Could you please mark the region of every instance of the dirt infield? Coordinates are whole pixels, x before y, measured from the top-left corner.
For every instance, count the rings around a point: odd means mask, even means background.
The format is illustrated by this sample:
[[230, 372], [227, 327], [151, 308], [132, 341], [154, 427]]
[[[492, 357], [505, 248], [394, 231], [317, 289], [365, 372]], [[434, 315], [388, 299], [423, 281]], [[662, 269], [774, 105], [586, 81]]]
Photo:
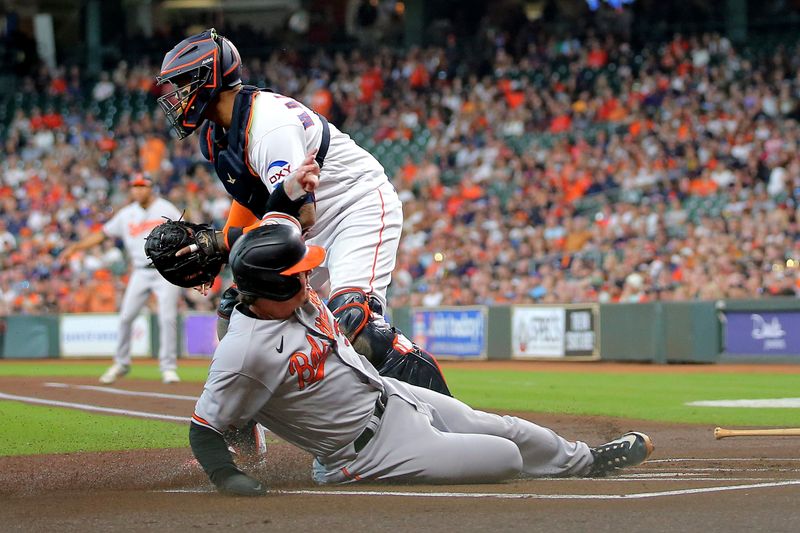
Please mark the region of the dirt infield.
[[[253, 471], [275, 491], [265, 498], [252, 499], [224, 497], [215, 493], [187, 449], [68, 454], [49, 456], [0, 457], [0, 531], [183, 531], [192, 528], [285, 531], [616, 531], [623, 529], [662, 531], [796, 531], [800, 510], [797, 503], [800, 492], [800, 456], [797, 438], [755, 438], [714, 440], [711, 426], [682, 425], [604, 418], [514, 413], [552, 428], [566, 437], [598, 444], [631, 428], [650, 433], [657, 447], [651, 461], [622, 475], [601, 480], [573, 479], [520, 480], [501, 484], [461, 486], [427, 486], [360, 484], [331, 488], [314, 486], [310, 480], [310, 456], [284, 443], [270, 444], [266, 462]], [[188, 416], [203, 385], [194, 382], [168, 386], [150, 381], [124, 380], [112, 387], [95, 387], [93, 380], [69, 378], [0, 378], [0, 392], [16, 395], [177, 416]], [[189, 398], [130, 396], [109, 391], [129, 391], [184, 396]], [[618, 365], [632, 371], [634, 365]]]

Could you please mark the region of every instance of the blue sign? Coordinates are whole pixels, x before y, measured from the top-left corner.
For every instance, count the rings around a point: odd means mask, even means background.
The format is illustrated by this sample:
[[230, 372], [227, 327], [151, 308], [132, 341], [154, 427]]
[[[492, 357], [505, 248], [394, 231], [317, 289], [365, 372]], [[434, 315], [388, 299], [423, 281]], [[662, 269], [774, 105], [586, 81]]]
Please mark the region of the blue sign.
[[484, 357], [487, 323], [483, 308], [461, 308], [457, 309], [414, 310], [412, 316], [412, 335], [414, 342], [427, 351], [438, 357], [479, 358]]
[[800, 312], [725, 312], [726, 323], [725, 334], [726, 353], [737, 355], [800, 355]]
[[212, 356], [218, 344], [216, 325], [217, 317], [211, 314], [203, 315], [186, 315], [183, 324], [184, 345], [186, 348], [185, 355], [188, 357], [208, 357]]

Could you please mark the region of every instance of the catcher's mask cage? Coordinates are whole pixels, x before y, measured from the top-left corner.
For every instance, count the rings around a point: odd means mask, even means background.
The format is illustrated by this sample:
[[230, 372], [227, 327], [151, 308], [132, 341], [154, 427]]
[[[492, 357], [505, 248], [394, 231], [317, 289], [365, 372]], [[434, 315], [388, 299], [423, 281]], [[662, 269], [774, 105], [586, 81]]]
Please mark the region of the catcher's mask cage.
[[263, 225], [248, 232], [237, 240], [230, 251], [229, 262], [235, 283], [240, 294], [277, 301], [286, 301], [292, 298], [303, 288], [298, 277], [299, 273], [309, 271], [321, 264], [325, 257], [325, 250], [318, 246], [306, 245], [301, 234], [299, 223], [287, 216], [271, 218], [269, 216], [264, 219]]
[[229, 40], [217, 34], [216, 30], [212, 28], [183, 40], [165, 55], [160, 72], [156, 79], [159, 85], [169, 82], [175, 87], [173, 91], [162, 96], [157, 101], [165, 113], [170, 124], [181, 140], [190, 135], [203, 122], [203, 114], [209, 104], [221, 91], [241, 84], [241, 60], [238, 50]]

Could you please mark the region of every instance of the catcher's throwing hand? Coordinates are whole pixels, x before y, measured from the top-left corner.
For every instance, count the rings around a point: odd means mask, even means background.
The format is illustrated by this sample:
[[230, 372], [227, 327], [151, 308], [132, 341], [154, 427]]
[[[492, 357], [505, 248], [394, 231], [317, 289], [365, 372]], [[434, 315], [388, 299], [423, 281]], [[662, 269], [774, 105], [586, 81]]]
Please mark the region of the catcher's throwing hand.
[[145, 243], [145, 253], [155, 267], [167, 281], [179, 286], [188, 288], [197, 287], [205, 295], [227, 259], [228, 251], [221, 234], [207, 224], [194, 224], [183, 221], [168, 220], [152, 230]]
[[295, 202], [305, 194], [314, 192], [319, 184], [319, 177], [321, 170], [315, 159], [318, 150], [315, 149], [307, 153], [301, 165], [283, 181], [283, 186], [287, 196]]

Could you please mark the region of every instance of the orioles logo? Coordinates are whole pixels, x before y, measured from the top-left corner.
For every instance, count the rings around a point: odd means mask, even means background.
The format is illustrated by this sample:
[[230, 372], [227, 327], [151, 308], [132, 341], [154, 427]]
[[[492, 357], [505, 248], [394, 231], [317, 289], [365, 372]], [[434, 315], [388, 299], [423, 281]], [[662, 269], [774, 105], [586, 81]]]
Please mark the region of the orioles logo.
[[318, 314], [315, 320], [315, 325], [317, 329], [328, 337], [332, 339], [336, 338], [341, 332], [338, 324], [335, 320], [331, 321], [331, 316], [329, 316], [328, 311], [315, 291], [309, 291], [309, 301], [317, 308]]
[[131, 236], [135, 236], [148, 230], [148, 232], [163, 222], [162, 220], [150, 220], [148, 221], [144, 221], [140, 223], [128, 223], [128, 231]]
[[298, 380], [298, 387], [300, 391], [308, 386], [320, 381], [324, 378], [324, 365], [327, 358], [330, 353], [330, 345], [323, 343], [319, 343], [309, 335], [305, 335], [310, 346], [310, 354], [307, 355], [301, 352], [295, 352], [290, 356], [289, 363], [289, 372], [292, 376], [296, 375]]

